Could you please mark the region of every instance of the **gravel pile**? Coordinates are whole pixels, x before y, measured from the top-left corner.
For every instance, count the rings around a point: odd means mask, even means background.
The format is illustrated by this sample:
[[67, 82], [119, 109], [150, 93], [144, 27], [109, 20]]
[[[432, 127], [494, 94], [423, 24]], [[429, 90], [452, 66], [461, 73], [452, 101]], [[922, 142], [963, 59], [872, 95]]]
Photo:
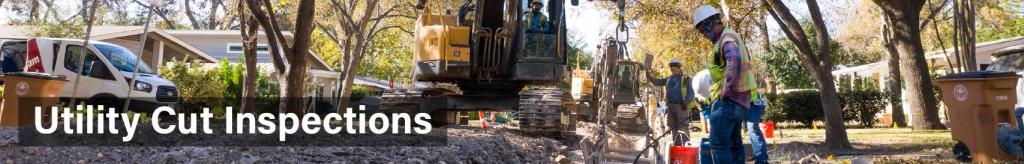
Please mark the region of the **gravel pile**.
[[559, 157], [567, 154], [577, 141], [564, 138], [559, 139], [526, 135], [511, 129], [485, 129], [466, 127], [448, 127], [447, 133], [449, 137], [448, 146], [420, 147], [379, 146], [355, 147], [319, 147], [315, 146], [261, 147], [200, 147], [196, 146], [176, 147], [108, 146], [74, 147], [59, 146], [53, 147], [23, 147], [14, 145], [16, 129], [0, 129], [0, 163], [24, 163], [28, 162], [53, 163], [181, 163], [311, 163], [334, 162], [371, 163], [421, 163], [425, 162], [432, 163], [488, 163], [551, 163]]

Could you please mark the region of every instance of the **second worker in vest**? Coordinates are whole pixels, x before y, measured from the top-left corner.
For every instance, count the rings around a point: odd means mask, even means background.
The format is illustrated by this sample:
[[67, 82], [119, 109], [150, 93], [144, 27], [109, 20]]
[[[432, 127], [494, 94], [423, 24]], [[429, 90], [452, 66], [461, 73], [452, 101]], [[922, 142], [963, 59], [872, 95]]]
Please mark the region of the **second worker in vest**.
[[[689, 123], [691, 104], [694, 94], [690, 86], [690, 79], [682, 75], [681, 62], [676, 58], [672, 58], [669, 63], [671, 74], [669, 77], [663, 78], [654, 78], [651, 74], [647, 73], [648, 79], [656, 86], [665, 86], [665, 95], [667, 106], [667, 113], [668, 115], [667, 122], [670, 128], [675, 130], [671, 131], [673, 138], [674, 145], [681, 146], [684, 142], [689, 141]], [[677, 132], [682, 131], [682, 136]]]
[[714, 45], [709, 56], [711, 62], [708, 66], [709, 73], [711, 78], [710, 97], [712, 103], [709, 118], [711, 128], [709, 137], [713, 163], [743, 163], [745, 157], [742, 142], [741, 130], [748, 110], [751, 104], [751, 92], [756, 89], [752, 69], [752, 65], [747, 52], [738, 34], [726, 27], [721, 21], [719, 11], [708, 5], [703, 5], [696, 10], [693, 21], [694, 28]]

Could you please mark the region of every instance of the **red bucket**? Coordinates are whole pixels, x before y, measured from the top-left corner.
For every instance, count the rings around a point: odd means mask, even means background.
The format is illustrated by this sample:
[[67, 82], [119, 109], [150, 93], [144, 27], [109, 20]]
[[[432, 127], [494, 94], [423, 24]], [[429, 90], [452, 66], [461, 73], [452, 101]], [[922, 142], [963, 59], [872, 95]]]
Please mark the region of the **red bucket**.
[[760, 127], [763, 133], [765, 138], [773, 138], [774, 130], [774, 122], [772, 122], [768, 121], [770, 122], [761, 123]]
[[669, 157], [672, 164], [696, 164], [698, 159], [699, 147], [681, 146], [672, 146], [670, 149], [670, 155]]

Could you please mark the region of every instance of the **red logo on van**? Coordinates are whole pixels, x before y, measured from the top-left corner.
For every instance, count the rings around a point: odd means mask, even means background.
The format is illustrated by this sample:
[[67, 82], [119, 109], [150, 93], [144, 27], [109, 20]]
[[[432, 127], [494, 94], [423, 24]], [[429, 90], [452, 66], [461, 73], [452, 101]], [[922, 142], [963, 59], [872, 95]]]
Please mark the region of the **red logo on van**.
[[26, 72], [34, 72], [45, 73], [44, 67], [41, 61], [39, 49], [35, 39], [31, 39], [28, 43], [28, 53], [26, 63], [26, 69], [25, 67]]

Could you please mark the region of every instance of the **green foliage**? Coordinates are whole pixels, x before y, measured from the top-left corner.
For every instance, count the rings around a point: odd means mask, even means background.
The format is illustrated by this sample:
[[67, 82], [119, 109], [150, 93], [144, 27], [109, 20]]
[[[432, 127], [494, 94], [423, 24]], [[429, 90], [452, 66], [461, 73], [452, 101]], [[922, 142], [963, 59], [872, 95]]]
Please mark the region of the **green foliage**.
[[[861, 125], [867, 127], [873, 126], [876, 121], [875, 115], [885, 109], [887, 102], [887, 94], [875, 89], [877, 85], [873, 80], [865, 78], [856, 79], [847, 77], [837, 77], [838, 95], [843, 111], [843, 119], [848, 121], [855, 120]], [[823, 118], [823, 112], [820, 105], [820, 96], [818, 91], [814, 90], [806, 90], [804, 91], [797, 91], [781, 94], [771, 94], [765, 95], [769, 102], [769, 106], [764, 115], [764, 119], [779, 122], [798, 122], [808, 126], [812, 123]]]
[[[186, 62], [178, 60], [174, 60], [160, 68], [160, 75], [174, 83], [178, 88], [181, 101], [181, 106], [180, 110], [186, 112], [197, 112], [201, 111], [203, 107], [209, 107], [214, 115], [218, 116], [222, 116], [224, 112], [224, 107], [230, 106], [237, 109], [241, 105], [242, 86], [245, 68], [243, 64], [237, 63], [229, 63], [227, 59], [223, 59], [216, 69], [209, 69], [203, 68], [204, 63], [194, 62]], [[276, 112], [279, 100], [278, 99], [279, 89], [278, 85], [273, 83], [270, 78], [263, 73], [258, 73], [260, 76], [256, 79], [257, 87], [257, 97], [256, 106], [258, 112]]]
[[67, 21], [38, 21], [30, 23], [33, 27], [34, 26], [39, 28], [31, 28], [28, 35], [36, 37], [68, 38], [81, 38], [85, 36], [85, 25], [82, 21], [72, 20]]
[[791, 121], [800, 123], [806, 126], [811, 126], [815, 120], [821, 120], [823, 113], [819, 96], [819, 92], [814, 90], [807, 90], [803, 91], [797, 91], [776, 95], [770, 96], [769, 101], [770, 100], [768, 109], [766, 109], [765, 119], [780, 122]]
[[589, 70], [592, 64], [594, 59], [593, 54], [584, 50], [588, 45], [577, 36], [580, 34], [574, 33], [569, 33], [569, 44], [567, 54], [568, 60], [567, 64], [570, 70], [578, 68], [585, 70]]
[[845, 91], [840, 91], [839, 96], [843, 108], [844, 120], [855, 120], [865, 127], [872, 127], [876, 121], [875, 115], [885, 109], [887, 103], [885, 94], [876, 90], [843, 90]]
[[413, 43], [410, 35], [399, 30], [387, 30], [380, 32], [368, 46], [366, 50], [366, 54], [361, 62], [361, 67], [358, 71], [358, 76], [364, 76], [387, 80], [394, 80], [400, 83], [407, 83], [411, 82], [412, 74], [412, 47]]
[[865, 127], [872, 127], [876, 121], [875, 115], [885, 109], [891, 95], [879, 91], [877, 82], [870, 78], [859, 78], [852, 76], [844, 76], [840, 77], [837, 77], [838, 92], [843, 110], [843, 116], [844, 120], [855, 120]]
[[358, 85], [354, 85], [351, 91], [350, 98], [349, 100], [352, 101], [358, 101], [365, 97], [369, 94], [369, 90], [367, 87]]
[[814, 88], [814, 81], [810, 75], [811, 74], [803, 65], [794, 45], [789, 40], [783, 40], [773, 45], [772, 51], [766, 53], [763, 59], [767, 64], [767, 70], [770, 76], [773, 77], [773, 80], [781, 84], [780, 88], [787, 89], [810, 88]]
[[[812, 77], [802, 61], [802, 58], [793, 42], [787, 39], [781, 39], [774, 42], [772, 46], [772, 51], [766, 53], [763, 59], [767, 66], [767, 72], [778, 82], [782, 83], [782, 88], [787, 89], [814, 88], [816, 85]], [[850, 50], [846, 47], [835, 40], [829, 39], [830, 52], [828, 54], [832, 57], [834, 65], [859, 65], [871, 63], [881, 59], [881, 55], [879, 54]], [[809, 41], [812, 51], [818, 52], [817, 42], [815, 40], [816, 35], [809, 35]], [[805, 33], [814, 34], [816, 30], [805, 21], [803, 24]], [[827, 71], [835, 71], [838, 67], [828, 69]]]
[[[227, 62], [231, 60], [224, 58], [226, 59], [221, 59], [218, 69], [218, 80], [225, 89], [224, 98], [228, 100], [240, 100], [242, 93], [242, 85], [244, 77], [244, 66], [241, 64], [234, 64]], [[240, 106], [240, 101], [226, 101], [225, 104], [229, 106], [238, 107]]]
[[174, 83], [178, 89], [181, 102], [178, 110], [186, 113], [202, 111], [202, 107], [209, 107], [215, 115], [223, 113], [223, 99], [218, 97], [211, 97], [214, 96], [225, 95], [225, 85], [219, 82], [218, 70], [208, 70], [200, 68], [202, 64], [196, 61], [190, 62], [186, 62], [175, 59], [171, 62], [160, 68], [160, 75]]

